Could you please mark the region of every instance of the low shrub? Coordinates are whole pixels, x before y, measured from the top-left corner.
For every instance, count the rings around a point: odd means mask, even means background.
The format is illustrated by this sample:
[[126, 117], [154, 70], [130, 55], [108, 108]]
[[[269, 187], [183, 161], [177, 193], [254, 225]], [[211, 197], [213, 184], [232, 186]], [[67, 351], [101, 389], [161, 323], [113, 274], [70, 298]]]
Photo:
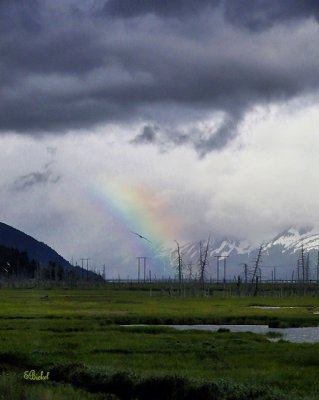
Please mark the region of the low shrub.
[[164, 376], [139, 377], [127, 371], [110, 372], [104, 373], [86, 368], [78, 364], [73, 364], [64, 366], [62, 365], [51, 368], [51, 377], [56, 380], [71, 383], [73, 386], [84, 389], [90, 392], [103, 394], [104, 393], [112, 394], [122, 400], [129, 400], [133, 399], [140, 400], [229, 400], [295, 400], [287, 396], [278, 389], [272, 388], [266, 385], [258, 385], [246, 383], [238, 383], [231, 380], [218, 379], [213, 381], [205, 380], [191, 380], [181, 376], [170, 375]]

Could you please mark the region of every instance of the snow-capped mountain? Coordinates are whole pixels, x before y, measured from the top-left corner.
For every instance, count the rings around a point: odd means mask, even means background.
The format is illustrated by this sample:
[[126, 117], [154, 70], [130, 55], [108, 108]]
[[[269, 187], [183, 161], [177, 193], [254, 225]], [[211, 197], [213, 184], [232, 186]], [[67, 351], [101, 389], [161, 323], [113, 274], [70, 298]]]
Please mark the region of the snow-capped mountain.
[[302, 246], [307, 249], [319, 247], [319, 233], [314, 233], [312, 228], [308, 228], [298, 229], [292, 227], [278, 235], [264, 246], [265, 250], [271, 249], [275, 246], [279, 246], [283, 253], [295, 253], [300, 251]]
[[[273, 275], [278, 279], [297, 279], [298, 275], [297, 264], [301, 258], [302, 248], [303, 250], [304, 263], [309, 262], [309, 279], [317, 279], [317, 269], [319, 245], [319, 233], [317, 233], [311, 228], [307, 228], [299, 229], [291, 227], [270, 240], [260, 244], [262, 246], [261, 259], [259, 265], [259, 272], [263, 279], [271, 279]], [[254, 268], [260, 247], [253, 246], [248, 240], [240, 240], [223, 238], [222, 240], [211, 239], [208, 250], [208, 262], [207, 277], [217, 278], [217, 262], [219, 262], [219, 278], [223, 280], [224, 268], [224, 258], [219, 259], [215, 256], [226, 256], [226, 279], [232, 279], [239, 275], [243, 276], [245, 268], [252, 272]], [[191, 264], [194, 272], [197, 270], [200, 256], [200, 245], [198, 241], [181, 245], [181, 252], [184, 264], [190, 266]], [[202, 254], [206, 249], [207, 241], [202, 241]]]

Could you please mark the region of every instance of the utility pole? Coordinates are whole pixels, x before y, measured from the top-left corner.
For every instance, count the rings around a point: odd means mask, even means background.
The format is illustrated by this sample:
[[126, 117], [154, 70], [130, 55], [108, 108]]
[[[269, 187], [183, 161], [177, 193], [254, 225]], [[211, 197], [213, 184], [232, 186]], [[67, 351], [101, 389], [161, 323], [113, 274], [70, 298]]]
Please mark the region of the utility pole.
[[223, 259], [223, 264], [224, 272], [223, 283], [227, 282], [226, 281], [226, 260], [228, 256], [218, 255], [213, 256], [217, 258], [217, 283], [219, 283], [219, 275], [220, 259]]
[[271, 274], [271, 281], [273, 285], [274, 283], [274, 272], [272, 269]]
[[140, 273], [141, 261], [143, 261], [144, 273], [144, 282], [145, 284], [146, 274], [146, 261], [147, 257], [137, 257], [138, 267], [138, 283], [140, 283]]
[[83, 265], [84, 259], [83, 258], [79, 259], [81, 260], [81, 275], [83, 279]]
[[90, 259], [91, 258], [82, 258], [79, 260], [81, 260], [82, 276], [83, 278], [84, 266], [84, 261], [86, 261], [86, 267], [87, 271], [86, 275], [86, 279], [88, 282], [88, 263]]
[[305, 265], [304, 248], [302, 243], [301, 250], [301, 259], [302, 275], [302, 287], [303, 295], [305, 295], [306, 288], [305, 285], [305, 280], [306, 276], [305, 269]]
[[217, 260], [217, 285], [219, 282], [219, 262], [221, 258], [222, 258], [224, 257], [220, 255], [216, 255], [214, 256]]
[[144, 284], [146, 281], [146, 257], [143, 258], [144, 266]]
[[224, 256], [224, 285], [226, 282], [226, 265], [227, 257], [229, 256]]
[[301, 252], [301, 263], [302, 269], [303, 285], [305, 282], [305, 267], [304, 252], [303, 244], [302, 243]]
[[245, 284], [247, 284], [248, 280], [248, 266], [245, 262], [244, 267], [245, 280]]
[[86, 260], [87, 274], [87, 282], [89, 279], [89, 260], [91, 259], [87, 258]]
[[259, 280], [261, 283], [262, 279], [262, 275], [261, 268], [258, 268], [259, 276]]

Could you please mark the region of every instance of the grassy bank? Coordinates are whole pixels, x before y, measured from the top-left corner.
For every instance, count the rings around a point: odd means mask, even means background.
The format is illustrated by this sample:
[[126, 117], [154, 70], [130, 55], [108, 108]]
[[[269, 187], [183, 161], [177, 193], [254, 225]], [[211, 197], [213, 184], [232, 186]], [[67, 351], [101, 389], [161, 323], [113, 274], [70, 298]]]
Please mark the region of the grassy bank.
[[[89, 318], [105, 324], [139, 324], [143, 323], [152, 324], [171, 324], [175, 323], [186, 324], [204, 323], [209, 324], [229, 323], [269, 324], [275, 326], [316, 326], [319, 322], [319, 315], [314, 313], [319, 311], [319, 297], [287, 297], [283, 298], [261, 297], [226, 297], [222, 294], [218, 294], [208, 297], [172, 297], [163, 295], [159, 292], [119, 290], [60, 290], [0, 290], [0, 320], [17, 319], [27, 319], [74, 318], [78, 319]], [[298, 308], [263, 309], [254, 306], [271, 306], [294, 307]]]
[[[230, 399], [234, 400], [255, 399], [264, 400], [317, 399], [319, 391], [317, 375], [319, 363], [319, 344], [293, 344], [282, 341], [270, 342], [267, 337], [247, 333], [180, 331], [162, 327], [123, 327], [113, 324], [118, 322], [163, 323], [249, 321], [312, 325], [317, 324], [318, 315], [314, 313], [319, 305], [319, 298], [294, 298], [284, 299], [203, 297], [193, 298], [175, 298], [141, 292], [101, 290], [82, 291], [56, 290], [39, 291], [31, 290], [0, 290], [0, 369], [2, 373], [0, 381], [0, 393], [7, 393], [5, 399], [118, 399]], [[24, 371], [31, 370], [50, 372], [50, 380], [46, 382], [27, 381], [23, 377]], [[301, 307], [269, 310], [250, 307], [257, 305]]]
[[[100, 327], [88, 324], [88, 321], [70, 331], [71, 320], [64, 328], [60, 319], [58, 330], [52, 327], [55, 320], [45, 328], [40, 328], [31, 320], [25, 328], [26, 333], [21, 341], [21, 328], [12, 329], [9, 335], [1, 334], [1, 342], [6, 344], [0, 353], [0, 367], [2, 371], [16, 374], [21, 385], [28, 383], [30, 387], [51, 390], [50, 384], [65, 382], [90, 393], [98, 392], [111, 393], [123, 399], [135, 398], [142, 399], [187, 399], [196, 392], [196, 398], [210, 399], [207, 393], [215, 392], [218, 399], [297, 399], [307, 395], [315, 399], [315, 394], [319, 392], [317, 376], [319, 361], [319, 345], [289, 343], [282, 341], [275, 343], [268, 341], [266, 337], [247, 333], [238, 334], [227, 332], [210, 333], [206, 332], [190, 331], [179, 332], [170, 328], [154, 327], [135, 327], [127, 328], [115, 326]], [[32, 369], [50, 371], [50, 382], [24, 382], [23, 371]], [[140, 393], [148, 393], [155, 384], [159, 385], [157, 392], [165, 397], [143, 397]], [[173, 393], [170, 398], [169, 389]]]

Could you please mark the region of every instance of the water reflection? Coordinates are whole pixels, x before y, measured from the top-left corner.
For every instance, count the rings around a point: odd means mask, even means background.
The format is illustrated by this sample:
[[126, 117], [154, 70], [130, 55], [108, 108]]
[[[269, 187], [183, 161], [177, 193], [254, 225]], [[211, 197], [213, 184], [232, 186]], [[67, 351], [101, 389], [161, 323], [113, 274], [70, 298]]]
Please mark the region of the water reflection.
[[187, 330], [191, 329], [198, 330], [202, 330], [214, 332], [218, 331], [220, 329], [227, 329], [233, 332], [250, 332], [260, 334], [266, 334], [270, 332], [277, 332], [282, 334], [282, 339], [290, 342], [299, 343], [314, 343], [319, 342], [319, 327], [312, 327], [290, 328], [270, 328], [266, 325], [169, 325], [172, 327], [179, 330]]

